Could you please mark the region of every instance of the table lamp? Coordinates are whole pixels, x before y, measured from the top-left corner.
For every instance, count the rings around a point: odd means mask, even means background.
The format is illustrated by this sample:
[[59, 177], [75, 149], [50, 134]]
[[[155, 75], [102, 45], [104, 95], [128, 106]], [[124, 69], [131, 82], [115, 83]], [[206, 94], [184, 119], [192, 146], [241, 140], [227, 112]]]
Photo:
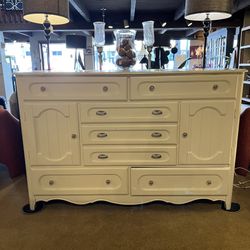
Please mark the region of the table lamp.
[[151, 69], [151, 54], [153, 46], [155, 41], [154, 32], [154, 21], [145, 21], [147, 22], [142, 22], [143, 28], [143, 35], [144, 39], [143, 40], [144, 44], [147, 49], [148, 53], [148, 69]]
[[47, 58], [48, 70], [51, 70], [50, 61], [50, 50], [49, 46], [50, 40], [50, 36], [53, 30], [52, 25], [61, 25], [65, 24], [69, 22], [69, 0], [24, 0], [23, 5], [23, 16], [24, 20], [34, 23], [43, 24], [45, 35], [47, 42]]
[[185, 11], [185, 19], [189, 20], [190, 21], [202, 21], [203, 23], [204, 35], [205, 40], [204, 43], [203, 64], [203, 68], [205, 68], [206, 64], [206, 54], [207, 38], [209, 34], [211, 27], [211, 21], [224, 19], [229, 18], [231, 17], [232, 7], [232, 1], [230, 0], [208, 0], [210, 1], [204, 0], [186, 0]]

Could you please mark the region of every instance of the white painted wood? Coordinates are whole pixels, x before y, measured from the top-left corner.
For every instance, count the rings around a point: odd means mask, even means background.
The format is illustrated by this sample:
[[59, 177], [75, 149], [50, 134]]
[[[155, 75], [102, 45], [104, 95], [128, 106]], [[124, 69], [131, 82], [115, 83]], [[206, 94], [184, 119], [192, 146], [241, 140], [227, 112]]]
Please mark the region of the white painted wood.
[[235, 106], [235, 101], [189, 101], [187, 102], [182, 102], [181, 107], [181, 115], [180, 136], [180, 164], [227, 164], [231, 163], [230, 152], [231, 148], [232, 132], [234, 122]]
[[81, 126], [81, 143], [84, 144], [146, 144], [177, 144], [177, 124], [158, 124], [153, 126], [146, 124], [137, 124], [133, 125], [129, 124], [111, 124], [107, 125], [99, 124], [87, 124]]
[[176, 122], [178, 118], [178, 102], [165, 102], [149, 103], [145, 102], [143, 103], [138, 103], [80, 103], [81, 123], [110, 123], [117, 122], [121, 123], [134, 122], [132, 123], [139, 122]]
[[24, 123], [24, 129], [27, 131], [29, 143], [27, 149], [30, 156], [30, 161], [32, 165], [75, 165], [80, 164], [79, 143], [79, 131], [77, 119], [77, 107], [75, 103], [70, 103], [66, 104], [60, 103], [49, 103], [31, 103], [23, 105], [26, 119]]
[[37, 201], [59, 199], [81, 204], [103, 200], [125, 205], [140, 204], [157, 200], [181, 204], [198, 199], [205, 199], [225, 201], [227, 209], [231, 207], [234, 166], [240, 110], [240, 103], [244, 70], [227, 70], [227, 71], [129, 72], [44, 73], [40, 72], [17, 74], [18, 97], [22, 124], [30, 205], [33, 210]]
[[140, 166], [147, 165], [176, 165], [176, 146], [135, 146], [129, 146], [83, 146], [83, 156], [84, 165], [104, 165], [102, 166], [111, 165], [142, 165]]

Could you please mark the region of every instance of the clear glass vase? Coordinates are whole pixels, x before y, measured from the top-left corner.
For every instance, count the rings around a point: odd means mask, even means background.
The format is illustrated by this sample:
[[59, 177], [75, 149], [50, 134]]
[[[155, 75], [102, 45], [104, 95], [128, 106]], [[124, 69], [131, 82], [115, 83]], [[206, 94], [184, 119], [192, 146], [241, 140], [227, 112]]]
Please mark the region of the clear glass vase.
[[116, 64], [119, 67], [123, 69], [128, 69], [136, 64], [135, 42], [135, 40], [136, 30], [125, 30], [121, 29], [123, 30], [118, 30], [114, 31], [114, 33], [116, 40], [116, 49], [117, 53]]

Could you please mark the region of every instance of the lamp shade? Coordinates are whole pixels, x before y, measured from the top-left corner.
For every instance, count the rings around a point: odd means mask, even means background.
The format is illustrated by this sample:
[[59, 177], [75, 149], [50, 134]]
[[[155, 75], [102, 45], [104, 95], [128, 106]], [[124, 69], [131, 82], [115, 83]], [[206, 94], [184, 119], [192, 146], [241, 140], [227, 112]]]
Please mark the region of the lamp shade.
[[232, 5], [232, 0], [186, 0], [185, 11], [185, 19], [193, 21], [203, 21], [206, 19], [208, 14], [209, 14], [209, 19], [212, 20], [219, 20], [229, 18], [231, 17]]
[[48, 15], [48, 21], [49, 21], [51, 25], [60, 25], [65, 24], [69, 22], [69, 1], [67, 0], [24, 0], [23, 5], [23, 14], [24, 12], [23, 18], [27, 21], [34, 23], [41, 24], [43, 24], [45, 20], [45, 15]]

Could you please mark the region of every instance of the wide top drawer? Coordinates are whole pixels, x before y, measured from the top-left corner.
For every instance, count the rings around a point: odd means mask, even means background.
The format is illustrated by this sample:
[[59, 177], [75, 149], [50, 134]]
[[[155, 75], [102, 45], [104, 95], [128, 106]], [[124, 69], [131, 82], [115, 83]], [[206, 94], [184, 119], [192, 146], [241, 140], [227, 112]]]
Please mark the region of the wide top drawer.
[[236, 95], [236, 87], [238, 79], [236, 75], [229, 75], [226, 74], [222, 75], [183, 75], [169, 76], [147, 77], [131, 77], [130, 85], [130, 98], [133, 100], [153, 100], [183, 98], [181, 99], [198, 98], [234, 98]]
[[44, 76], [44, 77], [27, 77], [20, 78], [20, 81], [18, 83], [18, 94], [20, 99], [26, 99], [33, 100], [31, 99], [50, 100], [74, 99], [85, 100], [127, 100], [127, 77], [62, 77]]

